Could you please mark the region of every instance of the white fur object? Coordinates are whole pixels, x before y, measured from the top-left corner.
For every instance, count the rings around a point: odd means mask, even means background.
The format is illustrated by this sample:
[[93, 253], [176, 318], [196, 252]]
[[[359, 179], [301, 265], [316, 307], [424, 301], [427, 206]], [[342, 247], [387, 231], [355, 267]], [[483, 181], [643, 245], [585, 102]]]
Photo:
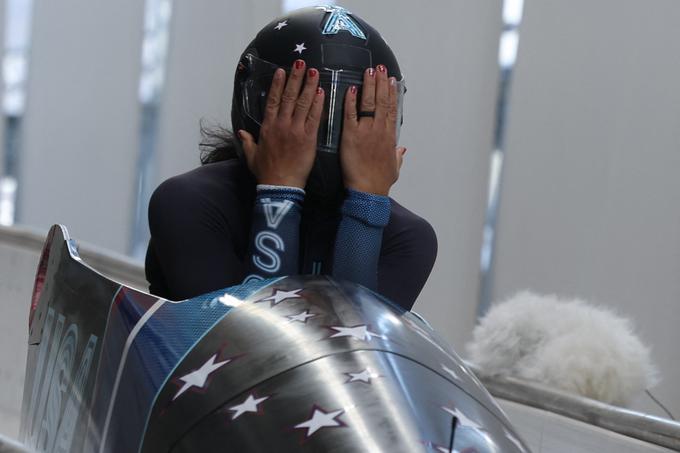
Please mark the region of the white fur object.
[[563, 299], [553, 295], [539, 295], [525, 290], [506, 301], [493, 306], [474, 329], [473, 339], [467, 346], [468, 357], [487, 375], [509, 375], [541, 382], [554, 387], [611, 404], [627, 406], [633, 398], [657, 382], [657, 372], [651, 361], [649, 350], [635, 334], [630, 321], [615, 314], [609, 310], [591, 305], [579, 299]]

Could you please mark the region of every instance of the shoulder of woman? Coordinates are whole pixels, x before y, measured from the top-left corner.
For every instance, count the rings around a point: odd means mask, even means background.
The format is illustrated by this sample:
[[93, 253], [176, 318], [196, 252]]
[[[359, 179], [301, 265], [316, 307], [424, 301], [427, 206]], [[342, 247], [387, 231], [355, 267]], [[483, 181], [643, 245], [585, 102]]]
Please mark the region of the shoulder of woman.
[[411, 211], [400, 204], [391, 198], [391, 211], [390, 220], [385, 230], [385, 237], [390, 238], [399, 239], [399, 242], [417, 242], [419, 249], [423, 250], [427, 249], [435, 256], [437, 252], [437, 238], [435, 230], [427, 220]]
[[434, 230], [428, 221], [422, 217], [403, 206], [394, 199], [390, 198], [391, 206], [391, 212], [390, 223], [394, 223], [394, 226], [403, 229], [422, 231], [436, 236]]
[[187, 172], [171, 177], [160, 184], [154, 191], [150, 200], [149, 211], [150, 216], [157, 212], [176, 213], [182, 215], [197, 209], [213, 203], [223, 204], [236, 201], [243, 196], [249, 196], [245, 192], [254, 189], [249, 181], [244, 167], [237, 162], [223, 161], [215, 163], [203, 165]]

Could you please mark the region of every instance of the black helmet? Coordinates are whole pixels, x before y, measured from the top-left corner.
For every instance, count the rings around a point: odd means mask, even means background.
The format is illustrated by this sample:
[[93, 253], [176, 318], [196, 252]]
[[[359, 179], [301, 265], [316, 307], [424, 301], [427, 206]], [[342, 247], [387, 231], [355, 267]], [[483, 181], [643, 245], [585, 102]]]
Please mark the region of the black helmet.
[[272, 21], [263, 28], [242, 54], [236, 71], [232, 104], [232, 125], [235, 130], [245, 129], [257, 139], [264, 115], [266, 97], [275, 71], [279, 66], [289, 72], [295, 60], [304, 59], [308, 67], [319, 69], [320, 85], [326, 92], [325, 103], [318, 136], [316, 160], [307, 184], [308, 199], [329, 202], [339, 200], [342, 190], [342, 180], [338, 153], [340, 145], [344, 97], [349, 86], [356, 85], [361, 93], [364, 69], [382, 64], [387, 68], [389, 74], [398, 80], [400, 117], [405, 86], [402, 74], [393, 52], [377, 31], [360, 18], [340, 6], [320, 6], [300, 9]]

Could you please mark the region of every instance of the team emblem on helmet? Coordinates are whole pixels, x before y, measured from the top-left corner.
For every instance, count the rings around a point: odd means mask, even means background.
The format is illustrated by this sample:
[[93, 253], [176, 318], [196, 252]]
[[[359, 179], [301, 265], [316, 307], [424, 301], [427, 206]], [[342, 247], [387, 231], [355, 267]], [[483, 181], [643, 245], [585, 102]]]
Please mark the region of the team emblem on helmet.
[[354, 19], [350, 16], [352, 13], [346, 9], [339, 6], [320, 6], [316, 8], [331, 14], [325, 24], [322, 34], [327, 35], [336, 34], [341, 30], [347, 31], [354, 36], [365, 40], [367, 39], [365, 34]]

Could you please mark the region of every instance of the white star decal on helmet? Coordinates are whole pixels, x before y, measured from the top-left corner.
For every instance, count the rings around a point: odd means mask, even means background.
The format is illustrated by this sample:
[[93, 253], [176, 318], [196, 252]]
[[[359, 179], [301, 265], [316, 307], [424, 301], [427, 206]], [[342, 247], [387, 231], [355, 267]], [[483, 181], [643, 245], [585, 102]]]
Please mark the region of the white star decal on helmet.
[[301, 55], [304, 50], [307, 50], [306, 46], [305, 48], [305, 43], [303, 42], [304, 43], [296, 44], [295, 50], [294, 48], [293, 52], [297, 52]]

